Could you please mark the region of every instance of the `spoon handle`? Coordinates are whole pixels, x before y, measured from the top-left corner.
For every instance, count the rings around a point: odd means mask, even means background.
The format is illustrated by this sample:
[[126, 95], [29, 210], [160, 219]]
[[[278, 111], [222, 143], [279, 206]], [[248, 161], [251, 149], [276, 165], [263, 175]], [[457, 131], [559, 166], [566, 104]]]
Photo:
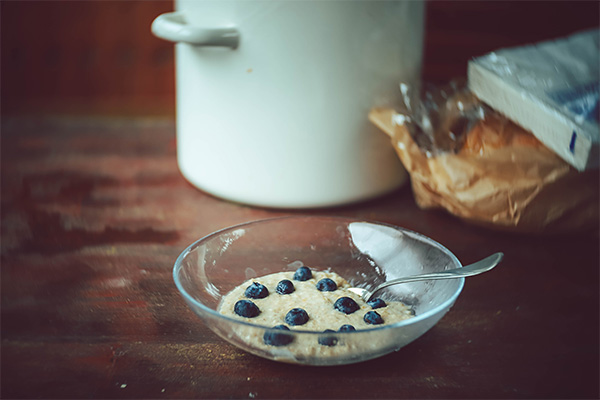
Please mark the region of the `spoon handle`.
[[386, 287], [396, 284], [417, 281], [428, 280], [447, 279], [464, 277], [476, 275], [490, 270], [496, 266], [503, 259], [503, 253], [499, 252], [494, 254], [474, 263], [464, 267], [437, 272], [404, 277], [388, 281], [380, 285], [373, 290], [367, 298], [371, 298], [374, 293]]

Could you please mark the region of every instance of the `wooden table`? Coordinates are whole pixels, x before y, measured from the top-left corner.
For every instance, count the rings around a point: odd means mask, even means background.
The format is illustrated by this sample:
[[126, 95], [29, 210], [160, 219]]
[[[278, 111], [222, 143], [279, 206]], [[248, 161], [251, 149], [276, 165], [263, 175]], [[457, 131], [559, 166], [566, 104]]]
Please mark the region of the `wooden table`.
[[[566, 236], [531, 236], [503, 233], [469, 225], [443, 212], [418, 210], [409, 185], [389, 195], [364, 203], [330, 209], [282, 211], [254, 208], [220, 200], [194, 188], [178, 173], [175, 155], [175, 128], [172, 119], [98, 119], [22, 118], [2, 120], [2, 398], [535, 398], [599, 398], [599, 230]], [[304, 367], [272, 362], [246, 353], [217, 338], [187, 307], [173, 284], [171, 273], [175, 258], [189, 243], [217, 229], [252, 220], [291, 214], [337, 215], [377, 220], [416, 230], [444, 244], [466, 264], [500, 250], [506, 257], [495, 271], [468, 280], [454, 308], [428, 333], [402, 350], [376, 360], [340, 367]]]

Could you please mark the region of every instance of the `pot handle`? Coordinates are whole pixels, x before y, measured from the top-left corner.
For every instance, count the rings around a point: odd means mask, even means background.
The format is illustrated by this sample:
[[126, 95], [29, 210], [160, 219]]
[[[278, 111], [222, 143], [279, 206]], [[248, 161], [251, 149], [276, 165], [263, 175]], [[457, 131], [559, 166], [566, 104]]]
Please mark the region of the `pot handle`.
[[203, 28], [190, 25], [186, 23], [184, 16], [181, 12], [171, 12], [159, 15], [153, 22], [151, 26], [151, 30], [154, 35], [158, 37], [169, 41], [187, 43], [196, 46], [211, 46], [228, 47], [235, 50], [239, 46], [240, 35], [238, 30], [232, 27], [216, 28]]

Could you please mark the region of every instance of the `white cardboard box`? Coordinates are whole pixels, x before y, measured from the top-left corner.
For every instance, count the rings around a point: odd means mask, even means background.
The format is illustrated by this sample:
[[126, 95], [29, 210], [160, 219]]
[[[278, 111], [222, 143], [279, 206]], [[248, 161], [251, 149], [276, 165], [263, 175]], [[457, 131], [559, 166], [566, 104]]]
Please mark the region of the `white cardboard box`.
[[471, 60], [468, 67], [469, 89], [484, 102], [534, 134], [541, 141], [566, 161], [580, 171], [591, 168], [598, 168], [599, 150], [599, 91], [600, 30], [592, 30], [575, 34], [566, 38], [521, 47], [502, 49]]

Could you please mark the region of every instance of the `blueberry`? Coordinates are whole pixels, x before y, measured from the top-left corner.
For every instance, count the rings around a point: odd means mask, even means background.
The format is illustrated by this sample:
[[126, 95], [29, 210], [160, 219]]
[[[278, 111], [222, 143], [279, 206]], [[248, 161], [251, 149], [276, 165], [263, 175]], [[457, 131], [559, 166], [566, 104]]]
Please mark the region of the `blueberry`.
[[249, 298], [258, 299], [268, 297], [269, 293], [268, 289], [263, 285], [257, 282], [253, 282], [246, 290], [245, 292], [245, 296]]
[[355, 327], [349, 324], [345, 324], [341, 326], [338, 331], [341, 332], [351, 332], [356, 331]]
[[383, 300], [379, 298], [375, 298], [368, 301], [367, 304], [369, 305], [374, 309], [385, 307], [388, 305]]
[[307, 267], [305, 266], [301, 266], [303, 267], [298, 268], [295, 273], [293, 277], [294, 280], [301, 281], [306, 281], [312, 278], [312, 274], [311, 270]]
[[336, 332], [330, 329], [326, 329], [323, 333], [327, 333], [327, 334], [328, 335], [320, 335], [318, 338], [318, 342], [320, 345], [329, 346], [333, 346], [337, 344], [338, 340], [335, 336], [332, 336], [328, 334], [329, 333], [334, 332]]
[[[280, 332], [276, 332], [271, 330], [267, 330], [263, 336], [264, 343], [268, 345], [275, 346], [284, 346], [290, 344], [294, 339], [293, 335], [288, 333]], [[277, 330], [289, 331], [288, 327], [284, 325], [278, 325], [271, 328]]]
[[332, 280], [328, 278], [325, 278], [318, 281], [316, 286], [319, 291], [335, 291], [337, 288], [337, 284]]
[[348, 297], [341, 297], [335, 301], [334, 306], [335, 309], [346, 314], [351, 314], [360, 309], [360, 307], [352, 298]]
[[260, 313], [260, 309], [252, 302], [248, 300], [240, 300], [234, 304], [234, 312], [238, 315], [244, 317], [252, 318], [258, 316]]
[[282, 295], [289, 294], [295, 291], [295, 289], [293, 283], [289, 280], [282, 280], [277, 284], [276, 291], [277, 293]]
[[290, 325], [302, 325], [306, 323], [309, 319], [309, 317], [306, 311], [300, 308], [294, 308], [287, 313], [285, 317], [285, 322]]
[[367, 324], [371, 324], [376, 325], [385, 323], [384, 322], [384, 321], [380, 314], [379, 314], [375, 311], [368, 311], [364, 316], [364, 320]]

